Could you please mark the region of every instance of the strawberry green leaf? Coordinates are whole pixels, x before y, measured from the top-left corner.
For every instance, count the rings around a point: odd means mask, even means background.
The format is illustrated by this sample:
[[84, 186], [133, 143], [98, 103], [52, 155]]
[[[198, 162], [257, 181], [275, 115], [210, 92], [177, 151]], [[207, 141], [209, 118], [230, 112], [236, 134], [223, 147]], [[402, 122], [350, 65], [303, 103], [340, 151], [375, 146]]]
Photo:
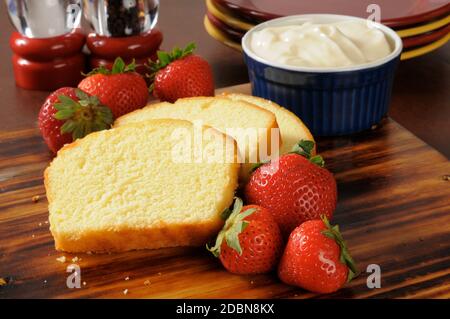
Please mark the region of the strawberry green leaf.
[[340, 235], [339, 225], [334, 225], [333, 227], [332, 225], [332, 229], [335, 233], [339, 234], [339, 237], [342, 238], [341, 233]]
[[65, 95], [58, 95], [57, 97], [59, 101], [59, 102], [54, 104], [54, 108], [57, 110], [62, 110], [66, 109], [75, 108], [75, 110], [78, 106], [78, 103], [71, 98]]
[[217, 236], [215, 245], [212, 247], [207, 247], [207, 249], [213, 253], [216, 257], [220, 255], [220, 248], [224, 240], [229, 247], [237, 251], [240, 256], [242, 253], [242, 249], [239, 240], [239, 235], [249, 226], [250, 222], [243, 219], [249, 216], [257, 210], [255, 208], [247, 209], [242, 213], [243, 201], [238, 197], [236, 196], [232, 211], [229, 209], [224, 211], [222, 214], [223, 216], [228, 215], [224, 226]]
[[118, 74], [123, 73], [123, 72], [125, 68], [125, 63], [121, 57], [117, 57], [114, 62], [113, 66], [112, 67], [111, 74]]
[[243, 212], [239, 213], [237, 216], [236, 220], [241, 221], [245, 219], [247, 217], [254, 213], [257, 210], [254, 208], [250, 208], [252, 209], [248, 209]]
[[175, 60], [180, 58], [182, 56], [183, 52], [180, 48], [176, 47], [172, 50], [171, 57], [171, 59]]
[[210, 251], [216, 257], [220, 256], [221, 246], [225, 236], [225, 232], [221, 231], [218, 235], [216, 239], [215, 245], [212, 247], [208, 247], [210, 246], [206, 245], [206, 249]]
[[61, 132], [62, 134], [69, 133], [73, 131], [76, 125], [76, 122], [73, 120], [67, 120], [61, 127]]
[[124, 70], [122, 71], [125, 73], [130, 72], [134, 72], [136, 68], [136, 63], [134, 58], [131, 63], [125, 66]]
[[237, 197], [236, 196], [233, 208], [233, 213], [236, 215], [240, 213], [242, 209], [243, 206], [243, 202], [241, 198]]
[[77, 101], [65, 95], [57, 95], [59, 102], [54, 104], [54, 108], [58, 111], [52, 116], [59, 120], [65, 121], [60, 129], [62, 134], [71, 133], [73, 141], [83, 137], [94, 131], [104, 130], [110, 128], [113, 122], [113, 118], [112, 111], [107, 107], [100, 104], [98, 98], [94, 96], [90, 96], [86, 93], [78, 89], [74, 92], [80, 100]]
[[158, 60], [160, 64], [161, 67], [165, 67], [166, 66], [171, 62], [171, 58], [169, 54], [166, 52], [162, 51], [158, 51], [157, 54]]
[[86, 77], [97, 74], [110, 75], [111, 73], [111, 71], [104, 66], [102, 65], [98, 67], [90, 71], [91, 72], [85, 73], [81, 72], [82, 75]]
[[183, 51], [183, 56], [185, 56], [193, 53], [193, 52], [196, 48], [196, 44], [193, 42], [192, 42], [188, 44]]
[[314, 148], [315, 143], [313, 141], [307, 140], [301, 140], [298, 144], [306, 153], [311, 154], [311, 153]]
[[241, 224], [240, 234], [241, 233], [251, 224], [247, 221], [242, 221]]
[[228, 208], [226, 208], [221, 214], [221, 219], [223, 220], [227, 220], [230, 215], [233, 212]]
[[[154, 90], [154, 82], [152, 82], [149, 87], [149, 89], [148, 89], [150, 94], [152, 94], [152, 93]], [[150, 78], [150, 75], [148, 74], [145, 75], [149, 78]]]
[[260, 167], [264, 165], [265, 164], [269, 163], [271, 161], [263, 161], [265, 162], [260, 162], [252, 164], [251, 168], [250, 169], [250, 173], [252, 173]]
[[[154, 79], [158, 71], [164, 68], [171, 63], [176, 60], [181, 59], [193, 53], [196, 47], [195, 43], [190, 43], [183, 49], [176, 47], [174, 47], [171, 52], [157, 51], [157, 61], [153, 61], [149, 59], [147, 67], [150, 71], [150, 73], [145, 76], [148, 77], [153, 84]], [[153, 91], [154, 87], [150, 85], [149, 89], [150, 93]]]
[[81, 106], [85, 107], [90, 105], [90, 102], [87, 100], [80, 100], [79, 103]]
[[130, 64], [126, 65], [124, 61], [121, 57], [117, 57], [114, 62], [112, 67], [111, 70], [107, 69], [105, 66], [101, 66], [93, 69], [93, 70], [86, 74], [82, 73], [85, 76], [89, 76], [97, 74], [109, 75], [126, 73], [129, 72], [134, 72], [136, 67], [136, 64], [134, 59]]
[[352, 280], [357, 276], [357, 273], [353, 272], [352, 269], [349, 269], [348, 275], [347, 278], [347, 283], [348, 283]]
[[312, 157], [311, 156], [310, 161], [313, 163], [321, 167], [324, 167], [325, 163], [322, 157], [323, 156], [317, 155]]
[[84, 137], [84, 125], [82, 124], [78, 124], [80, 125], [75, 126], [72, 132], [73, 141], [74, 140]]
[[323, 159], [320, 155], [312, 156], [312, 152], [314, 149], [315, 142], [309, 140], [305, 140], [301, 139], [298, 143], [294, 145], [290, 153], [298, 154], [299, 155], [303, 156], [308, 159], [313, 163], [321, 167], [324, 167], [325, 163]]
[[334, 234], [330, 231], [323, 231], [322, 234], [328, 237], [329, 238], [330, 238], [334, 240], [335, 238]]
[[352, 257], [351, 257], [346, 244], [339, 229], [339, 226], [337, 225], [332, 226], [326, 216], [321, 216], [322, 221], [326, 227], [326, 230], [322, 231], [323, 235], [334, 240], [338, 244], [340, 248], [340, 262], [346, 265], [349, 269], [347, 278], [347, 282], [351, 281], [353, 278], [359, 274], [359, 272], [356, 264]]
[[59, 120], [63, 120], [71, 118], [75, 112], [75, 110], [71, 109], [64, 109], [59, 111], [54, 114], [54, 118], [58, 119]]
[[229, 231], [225, 233], [226, 244], [231, 248], [235, 250], [239, 255], [242, 255], [242, 248], [241, 248], [238, 236], [239, 234], [235, 231]]
[[76, 88], [78, 89], [75, 89], [75, 93], [77, 97], [80, 101], [88, 100], [89, 99], [89, 95], [85, 92], [80, 89]]
[[[96, 106], [100, 104], [100, 102], [97, 96], [89, 96], [88, 100], [90, 105]], [[104, 109], [107, 106], [103, 106]]]
[[314, 147], [314, 143], [313, 141], [305, 140], [301, 139], [297, 144], [295, 144], [291, 151], [291, 153], [295, 153], [303, 156], [309, 159], [311, 157], [311, 153]]
[[321, 215], [321, 219], [324, 223], [327, 228], [331, 228], [331, 225], [328, 219], [325, 215]]

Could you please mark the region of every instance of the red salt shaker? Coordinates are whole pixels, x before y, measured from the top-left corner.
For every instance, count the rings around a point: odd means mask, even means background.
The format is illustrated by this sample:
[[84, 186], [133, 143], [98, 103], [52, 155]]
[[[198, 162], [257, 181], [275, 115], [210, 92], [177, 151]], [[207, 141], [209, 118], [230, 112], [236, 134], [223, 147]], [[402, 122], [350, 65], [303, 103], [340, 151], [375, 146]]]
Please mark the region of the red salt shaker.
[[12, 33], [10, 39], [10, 46], [13, 52], [12, 61], [16, 84], [20, 87], [32, 90], [46, 90], [50, 91], [65, 86], [77, 86], [78, 82], [82, 79], [82, 73], [85, 69], [85, 57], [82, 51], [83, 46], [85, 42], [85, 36], [76, 29], [69, 33], [55, 37], [45, 38], [29, 38], [17, 32]]
[[85, 71], [85, 58], [82, 52], [86, 37], [80, 32], [80, 25], [82, 13], [82, 3], [78, 0], [52, 1], [18, 0], [7, 0], [6, 6], [10, 20], [17, 31], [12, 33], [10, 37], [10, 46], [13, 52], [12, 63], [17, 86], [27, 89], [38, 90], [54, 90], [63, 86], [76, 86], [82, 77], [81, 72]]

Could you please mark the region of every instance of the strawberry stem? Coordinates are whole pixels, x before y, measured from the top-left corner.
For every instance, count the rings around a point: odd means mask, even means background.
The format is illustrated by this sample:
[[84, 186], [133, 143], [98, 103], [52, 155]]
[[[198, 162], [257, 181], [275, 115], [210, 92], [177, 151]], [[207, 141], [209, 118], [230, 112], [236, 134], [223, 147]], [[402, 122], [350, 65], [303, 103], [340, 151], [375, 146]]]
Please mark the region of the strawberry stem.
[[331, 225], [329, 221], [326, 216], [322, 215], [321, 218], [327, 228], [326, 230], [322, 231], [322, 234], [332, 239], [339, 245], [341, 253], [340, 256], [340, 262], [344, 264], [348, 267], [348, 271], [347, 282], [349, 282], [359, 274], [359, 269], [358, 271], [357, 265], [351, 256], [348, 250], [347, 246], [339, 229], [339, 225]]

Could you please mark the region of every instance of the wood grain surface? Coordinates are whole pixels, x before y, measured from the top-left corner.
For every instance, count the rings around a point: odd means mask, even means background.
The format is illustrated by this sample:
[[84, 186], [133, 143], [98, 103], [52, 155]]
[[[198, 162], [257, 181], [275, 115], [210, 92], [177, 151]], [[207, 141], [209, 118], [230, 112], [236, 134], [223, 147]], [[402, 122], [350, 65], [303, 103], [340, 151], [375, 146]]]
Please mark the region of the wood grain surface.
[[[378, 129], [348, 137], [318, 139], [319, 150], [325, 158], [327, 167], [334, 173], [338, 183], [339, 199], [333, 222], [339, 223], [355, 260], [363, 273], [339, 292], [328, 295], [317, 295], [281, 283], [274, 274], [251, 276], [238, 276], [227, 273], [216, 260], [203, 248], [180, 248], [139, 251], [116, 254], [93, 255], [83, 254], [65, 254], [54, 250], [53, 240], [48, 228], [48, 213], [42, 174], [51, 157], [37, 130], [29, 129], [0, 133], [0, 276], [7, 280], [8, 284], [0, 287], [0, 298], [66, 298], [83, 297], [112, 298], [363, 298], [450, 298], [450, 183], [444, 176], [450, 173], [450, 164], [447, 159], [392, 120], [386, 118]], [[83, 284], [80, 289], [69, 289], [66, 285], [66, 268], [77, 256]], [[381, 289], [369, 289], [366, 284], [368, 275], [365, 271], [368, 264], [379, 264], [381, 272]], [[249, 85], [225, 89], [231, 91], [249, 92]], [[57, 262], [56, 257], [67, 256], [67, 263]], [[31, 199], [37, 195], [41, 198], [36, 203]]]

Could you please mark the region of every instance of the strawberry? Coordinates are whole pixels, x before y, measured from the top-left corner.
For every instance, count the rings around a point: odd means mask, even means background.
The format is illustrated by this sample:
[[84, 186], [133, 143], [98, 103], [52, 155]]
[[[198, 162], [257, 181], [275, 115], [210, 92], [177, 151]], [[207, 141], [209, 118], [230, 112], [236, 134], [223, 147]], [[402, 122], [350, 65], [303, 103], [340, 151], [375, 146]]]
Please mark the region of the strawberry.
[[342, 287], [345, 283], [351, 281], [358, 272], [357, 266], [350, 255], [339, 229], [338, 225], [331, 226], [327, 218], [323, 215], [322, 220], [312, 220], [305, 222], [296, 228], [290, 235], [278, 268], [278, 275], [281, 280], [288, 284], [297, 286], [313, 292], [322, 293], [331, 293], [336, 291]]
[[157, 51], [158, 60], [155, 62], [150, 62], [151, 75], [149, 76], [152, 82], [150, 89], [155, 97], [162, 101], [175, 102], [178, 98], [200, 96], [214, 96], [214, 84], [212, 70], [208, 62], [199, 56], [192, 54], [195, 48], [195, 44], [191, 43], [184, 49], [175, 48], [169, 53], [161, 51]]
[[135, 65], [134, 61], [127, 66], [119, 56], [115, 61], [111, 70], [101, 66], [93, 70], [78, 84], [78, 88], [92, 95], [97, 96], [101, 103], [109, 107], [112, 111], [115, 119], [116, 118], [135, 110], [141, 108], [147, 104], [149, 96], [147, 85], [143, 77], [135, 72]]
[[255, 274], [268, 272], [275, 268], [281, 254], [283, 242], [280, 231], [276, 223], [267, 209], [255, 205], [245, 206], [240, 198], [236, 198], [232, 212], [226, 210], [223, 214], [225, 217], [229, 215], [222, 230], [219, 233], [216, 240], [215, 246], [211, 248], [207, 247], [215, 256], [220, 258], [222, 264], [228, 271], [237, 274]]
[[110, 127], [113, 121], [112, 114], [110, 109], [100, 104], [98, 100], [95, 96], [90, 96], [79, 89], [67, 87], [59, 89], [48, 96], [41, 108], [39, 113], [38, 120], [40, 130], [43, 137], [50, 150], [55, 153], [65, 144], [70, 143], [78, 138], [83, 137], [91, 132], [106, 129]]
[[337, 204], [337, 189], [335, 180], [332, 174], [323, 167], [324, 163], [322, 157], [318, 155], [311, 158], [311, 152], [314, 147], [314, 142], [302, 140], [294, 147], [293, 152], [282, 156], [270, 162], [256, 168], [244, 189], [244, 193], [248, 203], [263, 206], [271, 212], [285, 237], [296, 227], [305, 221], [319, 218], [323, 214], [330, 220]]

